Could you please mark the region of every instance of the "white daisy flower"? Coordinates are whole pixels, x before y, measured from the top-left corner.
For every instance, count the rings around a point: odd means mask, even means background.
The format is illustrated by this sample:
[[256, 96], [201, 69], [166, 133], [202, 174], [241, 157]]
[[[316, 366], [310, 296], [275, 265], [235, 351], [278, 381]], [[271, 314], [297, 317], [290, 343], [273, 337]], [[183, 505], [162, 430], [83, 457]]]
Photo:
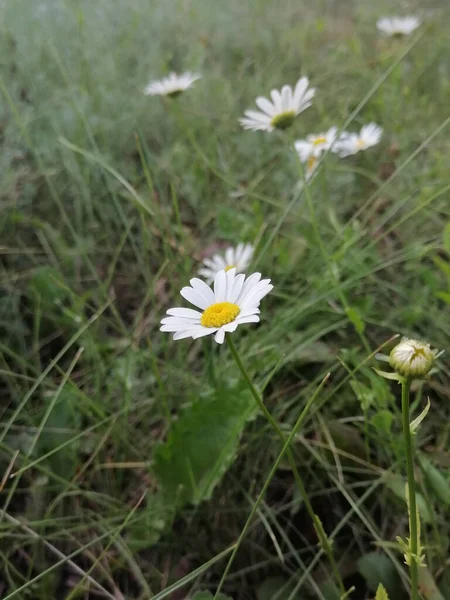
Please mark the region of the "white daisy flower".
[[209, 285], [213, 282], [218, 271], [225, 270], [226, 272], [232, 268], [235, 268], [237, 273], [245, 272], [252, 258], [254, 250], [253, 246], [250, 244], [239, 243], [236, 248], [228, 247], [225, 251], [224, 255], [216, 254], [209, 258], [203, 259], [204, 267], [197, 272], [200, 276], [204, 277]]
[[403, 338], [400, 343], [395, 346], [390, 354], [389, 361], [391, 366], [396, 372], [405, 377], [424, 378], [431, 369], [434, 361], [440, 353], [436, 350], [431, 349], [430, 344], [412, 339]]
[[270, 132], [277, 128], [280, 129], [285, 129], [293, 123], [295, 117], [311, 105], [311, 101], [315, 94], [315, 88], [308, 88], [309, 84], [309, 77], [302, 77], [297, 82], [294, 90], [287, 84], [279, 91], [275, 89], [270, 92], [272, 102], [266, 98], [260, 97], [256, 98], [256, 103], [262, 112], [251, 110], [245, 111], [245, 117], [240, 119], [239, 121], [243, 128], [256, 131], [261, 130]]
[[175, 97], [182, 93], [185, 90], [192, 86], [194, 82], [201, 78], [201, 75], [189, 72], [186, 72], [180, 75], [172, 72], [167, 76], [160, 80], [156, 80], [149, 83], [145, 89], [144, 94], [153, 96], [157, 95]]
[[380, 18], [377, 22], [377, 28], [388, 36], [398, 36], [409, 35], [417, 28], [421, 25], [420, 19], [414, 16], [408, 16], [406, 17], [402, 17]]
[[305, 162], [312, 156], [318, 157], [323, 151], [329, 150], [333, 150], [335, 142], [337, 141], [337, 127], [333, 126], [328, 131], [321, 133], [308, 135], [306, 140], [297, 140], [294, 145], [301, 161]]
[[222, 270], [217, 273], [214, 280], [214, 290], [199, 278], [194, 278], [190, 280], [191, 287], [184, 287], [180, 292], [182, 296], [201, 311], [185, 308], [172, 308], [167, 311], [168, 316], [161, 320], [161, 331], [174, 333], [173, 340], [188, 338], [196, 339], [208, 335], [214, 334], [214, 338], [217, 343], [222, 344], [225, 338], [225, 333], [231, 333], [241, 324], [259, 322], [259, 306], [261, 301], [273, 288], [269, 279], [261, 280], [261, 273], [255, 273], [246, 278], [245, 274], [236, 274], [236, 268], [226, 271]]
[[338, 153], [342, 157], [344, 157], [358, 153], [360, 151], [365, 150], [379, 143], [383, 132], [382, 128], [374, 123], [371, 123], [363, 126], [359, 134], [343, 132], [334, 147], [334, 151]]

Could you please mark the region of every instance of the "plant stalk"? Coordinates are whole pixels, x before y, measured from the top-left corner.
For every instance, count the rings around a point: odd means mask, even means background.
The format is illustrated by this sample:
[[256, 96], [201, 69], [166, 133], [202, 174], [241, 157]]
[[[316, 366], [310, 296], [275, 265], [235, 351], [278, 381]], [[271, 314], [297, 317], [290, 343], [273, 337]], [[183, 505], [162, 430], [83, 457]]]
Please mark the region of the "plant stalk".
[[413, 445], [410, 427], [410, 395], [411, 379], [406, 377], [402, 384], [402, 413], [403, 431], [406, 460], [406, 466], [408, 486], [409, 506], [410, 542], [410, 550], [411, 600], [417, 600], [418, 596], [418, 566], [417, 561], [418, 549], [416, 491], [416, 487], [414, 470]]

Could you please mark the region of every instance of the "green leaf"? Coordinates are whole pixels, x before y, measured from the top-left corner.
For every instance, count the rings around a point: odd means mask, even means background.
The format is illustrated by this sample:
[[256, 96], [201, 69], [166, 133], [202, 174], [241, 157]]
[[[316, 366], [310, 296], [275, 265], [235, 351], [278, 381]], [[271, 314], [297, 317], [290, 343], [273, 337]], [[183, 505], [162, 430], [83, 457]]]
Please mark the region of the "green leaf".
[[448, 292], [440, 291], [436, 293], [436, 296], [441, 299], [445, 302], [449, 304], [450, 304], [450, 292]]
[[383, 433], [390, 434], [394, 417], [392, 412], [386, 409], [387, 410], [382, 410], [377, 413], [371, 418], [371, 422], [378, 431]]
[[422, 595], [425, 600], [444, 600], [444, 596], [440, 592], [436, 584], [432, 575], [427, 567], [423, 567], [419, 569], [418, 580], [419, 578], [419, 585]]
[[374, 371], [380, 376], [386, 379], [396, 381], [400, 383], [404, 380], [404, 378], [398, 374], [394, 372], [388, 372], [380, 370], [374, 368]]
[[214, 489], [235, 458], [239, 440], [247, 421], [256, 413], [257, 407], [255, 402], [244, 382], [232, 381], [222, 385], [220, 390], [210, 392], [205, 394], [183, 411], [178, 420], [173, 423], [166, 442], [156, 447], [154, 455], [154, 471], [165, 494], [176, 499], [179, 506], [189, 503], [196, 505], [210, 498]]
[[419, 455], [419, 461], [422, 469], [425, 475], [425, 478], [430, 487], [433, 491], [437, 499], [444, 503], [445, 505], [450, 506], [450, 486], [447, 480], [425, 455]]
[[382, 584], [380, 583], [377, 590], [375, 600], [389, 600], [389, 598], [386, 590]]
[[[295, 581], [286, 579], [279, 576], [274, 576], [266, 579], [260, 584], [257, 590], [257, 600], [284, 600], [290, 597], [295, 588]], [[292, 600], [301, 600], [302, 596], [296, 593]]]
[[415, 434], [418, 428], [423, 420], [427, 415], [431, 405], [429, 398], [427, 398], [427, 404], [420, 414], [410, 423], [410, 430], [412, 434]]
[[[399, 499], [406, 503], [405, 490], [405, 481], [401, 476], [392, 474], [385, 478], [386, 485], [395, 495]], [[416, 502], [420, 517], [422, 521], [428, 524], [432, 523], [432, 518], [429, 507], [424, 498], [420, 493], [416, 493]]]
[[362, 334], [365, 329], [365, 324], [363, 319], [359, 311], [355, 308], [349, 307], [346, 311], [347, 316], [355, 328], [356, 332]]
[[447, 224], [444, 229], [443, 236], [443, 244], [446, 251], [450, 254], [450, 223], [447, 223]]
[[441, 269], [441, 270], [446, 276], [450, 278], [450, 263], [444, 260], [438, 256], [435, 256], [433, 260], [437, 267]]
[[394, 565], [388, 556], [381, 552], [375, 551], [363, 555], [358, 561], [358, 570], [365, 579], [370, 590], [374, 592], [379, 588], [380, 584], [389, 592], [389, 596], [394, 599], [400, 597], [402, 586], [400, 578]]

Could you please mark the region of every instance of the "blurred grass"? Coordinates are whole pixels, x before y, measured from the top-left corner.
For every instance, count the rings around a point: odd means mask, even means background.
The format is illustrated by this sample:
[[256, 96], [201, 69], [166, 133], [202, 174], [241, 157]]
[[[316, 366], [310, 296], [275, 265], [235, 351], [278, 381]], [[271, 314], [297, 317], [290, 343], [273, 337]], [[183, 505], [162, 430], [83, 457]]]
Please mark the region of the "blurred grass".
[[[373, 351], [397, 332], [423, 338], [444, 349], [450, 337], [449, 306], [441, 292], [448, 289], [449, 240], [448, 103], [450, 88], [449, 17], [437, 2], [417, 35], [402, 41], [381, 38], [374, 25], [380, 15], [404, 11], [403, 5], [342, 2], [240, 2], [112, 0], [35, 2], [8, 0], [0, 6], [1, 245], [0, 348], [2, 498], [1, 583], [3, 597], [80, 598], [86, 582], [29, 531], [72, 558], [114, 597], [147, 599], [214, 558], [236, 540], [280, 448], [261, 418], [247, 424], [236, 461], [207, 502], [177, 510], [160, 500], [158, 482], [151, 468], [155, 445], [166, 439], [173, 420], [211, 391], [203, 354], [212, 352], [220, 382], [239, 376], [225, 348], [174, 341], [158, 332], [159, 320], [216, 242], [257, 241], [257, 267], [275, 283], [274, 293], [265, 301], [261, 324], [236, 335], [240, 351], [258, 385], [266, 384], [264, 400], [286, 433], [326, 371], [333, 373], [320, 407], [299, 435], [295, 448], [309, 495], [333, 542], [345, 582], [358, 586], [354, 598], [370, 597], [357, 565], [377, 545], [387, 551], [402, 574], [402, 556], [389, 544], [408, 527], [405, 506], [386, 482], [404, 473], [396, 389], [374, 375], [354, 325], [363, 330]], [[255, 598], [259, 583], [272, 576], [291, 578], [307, 597], [332, 598], [316, 539], [286, 468], [280, 471], [224, 585], [232, 598]], [[304, 197], [297, 192], [298, 166], [283, 137], [242, 131], [237, 120], [256, 98], [304, 74], [318, 87], [314, 105], [297, 119], [293, 135], [298, 137], [344, 123], [365, 98], [348, 129], [374, 120], [385, 128], [380, 146], [345, 161], [330, 155], [310, 189], [328, 259], [319, 251]], [[437, 377], [415, 388], [416, 409], [428, 395], [433, 407], [416, 441], [449, 486], [449, 366], [444, 354]], [[450, 595], [448, 573], [448, 507], [425, 476], [420, 490], [432, 516], [424, 528], [428, 564], [445, 597]], [[174, 103], [143, 96], [144, 85], [172, 69], [200, 71], [204, 78]], [[215, 589], [225, 564], [214, 559], [211, 568], [189, 580], [191, 586]], [[185, 597], [190, 586], [181, 589], [170, 598]]]

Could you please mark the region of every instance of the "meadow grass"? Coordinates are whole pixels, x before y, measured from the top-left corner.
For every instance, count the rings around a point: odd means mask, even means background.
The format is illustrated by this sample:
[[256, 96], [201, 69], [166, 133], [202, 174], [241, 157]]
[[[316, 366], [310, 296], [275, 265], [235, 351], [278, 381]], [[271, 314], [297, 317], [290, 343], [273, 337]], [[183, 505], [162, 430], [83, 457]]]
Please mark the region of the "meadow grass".
[[[407, 600], [410, 577], [396, 538], [409, 536], [400, 387], [374, 373], [376, 351], [390, 352], [396, 333], [420, 339], [445, 350], [450, 336], [449, 113], [450, 76], [449, 17], [443, 4], [409, 6], [408, 12], [424, 15], [424, 24], [408, 38], [384, 38], [375, 28], [377, 17], [406, 11], [402, 3], [214, 1], [7, 0], [0, 5], [1, 178], [0, 189], [0, 360], [1, 598], [209, 599], [220, 590], [234, 599], [339, 599], [339, 578], [353, 600], [372, 599], [381, 581], [393, 600]], [[245, 371], [277, 425], [285, 446], [258, 410], [230, 350], [207, 339], [174, 341], [158, 328], [168, 307], [180, 305], [179, 291], [194, 276], [205, 256], [242, 240], [257, 245], [252, 266], [276, 285], [261, 307], [261, 323], [240, 328], [232, 338]], [[432, 407], [415, 435], [419, 514], [427, 567], [418, 570], [423, 600], [449, 599], [450, 474], [449, 365], [445, 353], [430, 381], [412, 382], [412, 414], [417, 417], [430, 397]], [[328, 153], [305, 193], [292, 141], [337, 125], [354, 132], [372, 120], [384, 128], [381, 143], [345, 160]], [[287, 134], [244, 132], [237, 121], [259, 96], [296, 80], [306, 74], [317, 89], [314, 105], [299, 116]], [[203, 78], [176, 100], [145, 97], [143, 88], [171, 70], [200, 72]], [[306, 506], [291, 472], [295, 464], [307, 494]], [[323, 537], [312, 523], [307, 504], [322, 523]], [[330, 566], [330, 551], [339, 575]]]

